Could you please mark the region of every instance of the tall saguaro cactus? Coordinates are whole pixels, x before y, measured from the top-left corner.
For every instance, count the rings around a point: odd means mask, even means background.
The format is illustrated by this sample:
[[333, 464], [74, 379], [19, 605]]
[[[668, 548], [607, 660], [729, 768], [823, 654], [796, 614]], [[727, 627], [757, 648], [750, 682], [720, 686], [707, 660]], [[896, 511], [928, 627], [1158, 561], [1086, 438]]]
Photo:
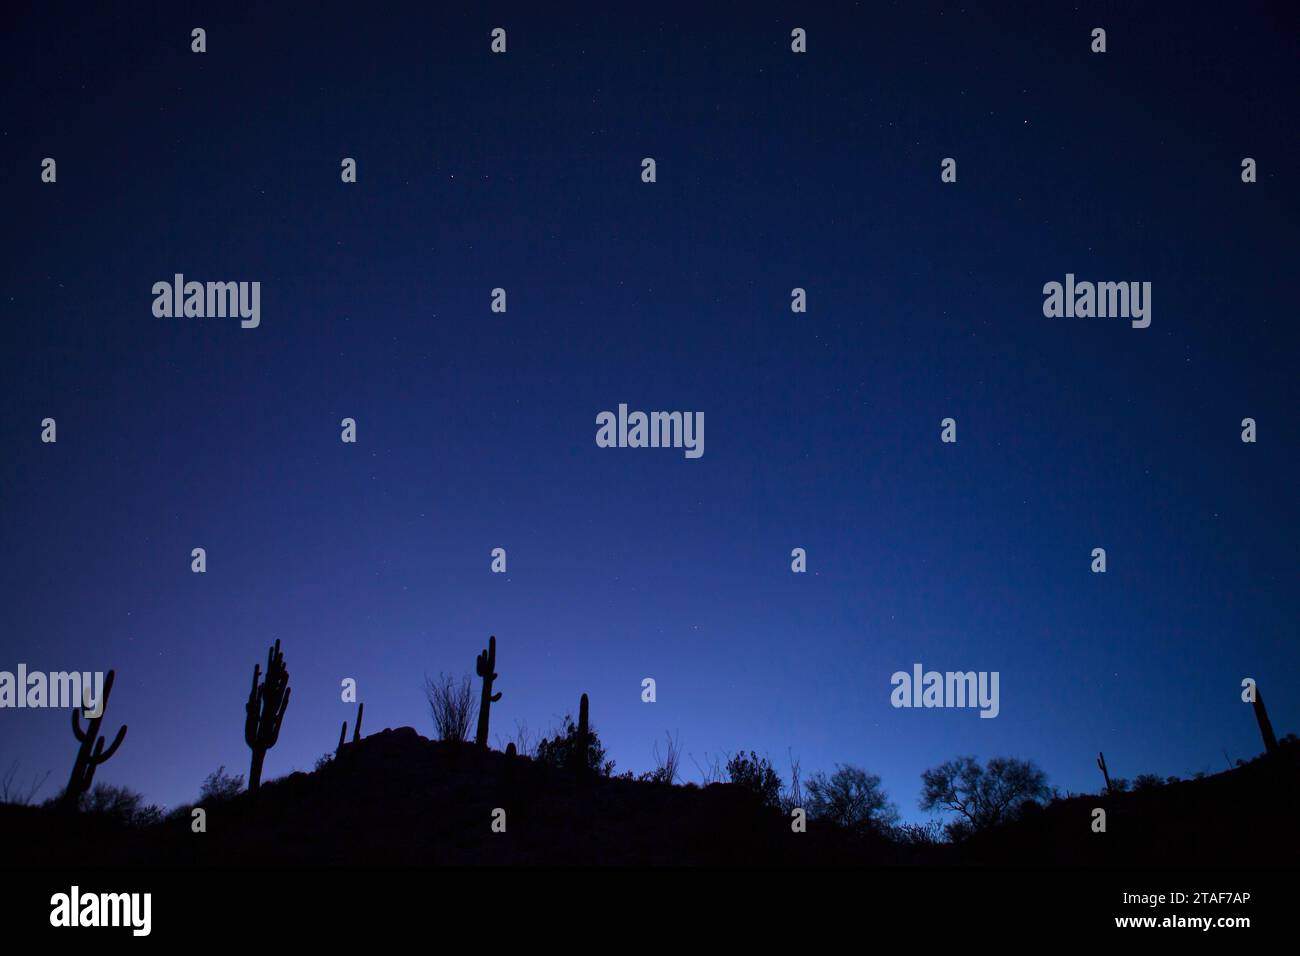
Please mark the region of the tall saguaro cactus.
[[495, 673], [496, 649], [495, 636], [490, 636], [488, 649], [479, 653], [476, 662], [476, 674], [483, 679], [475, 739], [476, 745], [483, 748], [487, 746], [491, 703], [499, 701], [503, 695], [499, 692], [492, 695], [493, 682], [500, 676]]
[[[99, 731], [115, 679], [115, 672], [111, 669], [106, 675], [101, 697], [97, 704], [98, 716], [90, 716], [88, 703], [83, 700], [84, 707], [72, 707], [72, 723], [74, 735], [80, 744], [67, 787], [64, 792], [62, 803], [65, 808], [75, 808], [83, 794], [89, 791], [97, 767], [111, 758], [119, 748], [127, 733], [127, 725], [123, 725], [117, 733], [111, 745], [105, 750], [105, 738], [99, 735]], [[84, 732], [81, 726], [82, 715], [88, 720]]]
[[579, 773], [585, 776], [589, 768], [590, 735], [589, 730], [589, 703], [587, 694], [583, 693], [580, 700], [577, 747], [574, 755], [577, 761], [576, 768]]
[[1256, 685], [1253, 703], [1253, 709], [1265, 746], [1266, 754], [1274, 754], [1278, 748], [1278, 743], [1265, 708], [1261, 693]]
[[1112, 793], [1112, 786], [1107, 767], [1103, 753], [1099, 752], [1097, 759], [1097, 764], [1104, 776], [1107, 793]]
[[245, 741], [252, 751], [248, 788], [251, 793], [258, 790], [266, 752], [276, 744], [284, 715], [288, 705], [291, 691], [288, 685], [289, 676], [280, 647], [278, 639], [269, 651], [265, 679], [259, 683], [260, 667], [255, 665], [251, 690], [246, 706]]

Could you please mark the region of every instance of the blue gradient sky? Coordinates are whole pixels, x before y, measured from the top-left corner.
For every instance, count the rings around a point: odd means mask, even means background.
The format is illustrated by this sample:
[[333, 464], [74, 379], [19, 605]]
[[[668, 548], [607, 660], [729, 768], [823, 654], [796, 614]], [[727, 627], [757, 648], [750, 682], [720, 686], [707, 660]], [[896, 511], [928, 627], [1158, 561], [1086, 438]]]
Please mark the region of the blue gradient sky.
[[[4, 42], [0, 161], [5, 277], [0, 302], [0, 669], [117, 669], [105, 730], [129, 723], [127, 742], [97, 776], [169, 805], [192, 799], [211, 769], [248, 770], [241, 723], [252, 667], [281, 638], [294, 694], [267, 776], [311, 768], [356, 709], [339, 701], [339, 680], [357, 678], [369, 731], [408, 724], [429, 735], [423, 674], [468, 671], [491, 633], [499, 642], [494, 732], [549, 730], [583, 693], [617, 768], [644, 771], [666, 729], [693, 755], [751, 748], [808, 772], [848, 761], [878, 773], [906, 816], [916, 818], [921, 770], [962, 753], [1032, 757], [1062, 790], [1097, 790], [1099, 749], [1115, 775], [1212, 773], [1261, 747], [1239, 680], [1258, 679], [1279, 735], [1300, 726], [1297, 561], [1294, 58], [1275, 7], [1245, 4], [1222, 16], [1097, 8], [928, 11], [914, 4], [805, 13], [766, 3], [722, 9], [443, 12], [324, 6], [309, 15], [160, 8], [20, 11]], [[891, 708], [889, 675], [918, 661], [937, 670], [1000, 670], [1002, 714]], [[705, 412], [705, 454], [596, 448], [594, 416], [618, 406]], [[1042, 317], [1042, 287], [1065, 277], [1153, 282], [1153, 324]], [[178, 272], [193, 280], [260, 280], [262, 323], [153, 317], [151, 285]], [[64, 784], [75, 749], [65, 711], [0, 711], [0, 761]], [[509, 30], [509, 54], [489, 55], [488, 30]], [[1107, 27], [1110, 53], [1088, 53], [1091, 27]], [[508, 548], [510, 574], [489, 574], [489, 551]], [[809, 30], [809, 54], [789, 53], [791, 27]], [[790, 314], [791, 287], [808, 288], [809, 314]], [[358, 158], [359, 183], [339, 183], [341, 157]], [[207, 28], [209, 53], [189, 53], [190, 27]], [[958, 158], [959, 183], [939, 184], [942, 157]], [[359, 444], [338, 441], [342, 417], [358, 419]], [[1240, 183], [1241, 157], [1259, 160], [1260, 182]], [[58, 159], [58, 184], [38, 182], [42, 157]], [[942, 417], [958, 419], [958, 444], [939, 443]], [[641, 157], [658, 159], [658, 183], [639, 182]], [[794, 546], [808, 549], [809, 574], [789, 572]], [[38, 441], [43, 417], [58, 419], [58, 444]], [[494, 286], [508, 289], [508, 314], [488, 311]], [[1238, 440], [1244, 416], [1259, 420], [1258, 444]], [[1108, 549], [1108, 574], [1088, 572], [1095, 546]], [[189, 573], [194, 546], [207, 548], [208, 573]], [[658, 680], [658, 703], [640, 702], [642, 677]]]

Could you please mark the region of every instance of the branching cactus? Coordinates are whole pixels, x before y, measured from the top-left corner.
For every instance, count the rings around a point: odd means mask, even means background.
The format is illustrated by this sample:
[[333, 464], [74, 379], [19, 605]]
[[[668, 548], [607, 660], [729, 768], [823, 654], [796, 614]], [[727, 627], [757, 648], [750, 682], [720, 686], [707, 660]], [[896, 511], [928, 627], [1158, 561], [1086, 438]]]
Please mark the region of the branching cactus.
[[[110, 746], [105, 750], [105, 738], [99, 735], [99, 731], [115, 679], [115, 672], [111, 670], [107, 673], [100, 699], [97, 703], [98, 716], [90, 716], [88, 698], [84, 707], [72, 707], [72, 723], [74, 735], [80, 744], [68, 784], [63, 796], [63, 805], [67, 808], [76, 808], [82, 795], [90, 790], [97, 767], [111, 758], [119, 748], [127, 733], [127, 725], [121, 726]], [[81, 729], [81, 719], [84, 715], [87, 721], [86, 730]]]
[[266, 752], [277, 743], [284, 714], [290, 700], [289, 676], [278, 639], [269, 651], [265, 679], [259, 682], [261, 676], [260, 667], [255, 665], [251, 690], [246, 706], [245, 741], [252, 751], [248, 788], [251, 793], [258, 790]]
[[[359, 703], [357, 718], [352, 740], [353, 744], [357, 742], [361, 739], [360, 734], [361, 726], [364, 710], [364, 703]], [[340, 756], [346, 741], [348, 723], [345, 719], [342, 723], [339, 740], [336, 748], [335, 757]]]
[[499, 692], [492, 695], [493, 682], [500, 676], [495, 673], [496, 649], [495, 636], [490, 636], [488, 649], [479, 653], [476, 662], [476, 673], [483, 679], [476, 733], [476, 745], [481, 748], [486, 748], [488, 739], [490, 708], [491, 703], [499, 701], [503, 695]]
[[1112, 793], [1112, 787], [1106, 764], [1103, 753], [1099, 752], [1097, 759], [1097, 765], [1103, 774], [1105, 781], [1106, 789], [1108, 793]]

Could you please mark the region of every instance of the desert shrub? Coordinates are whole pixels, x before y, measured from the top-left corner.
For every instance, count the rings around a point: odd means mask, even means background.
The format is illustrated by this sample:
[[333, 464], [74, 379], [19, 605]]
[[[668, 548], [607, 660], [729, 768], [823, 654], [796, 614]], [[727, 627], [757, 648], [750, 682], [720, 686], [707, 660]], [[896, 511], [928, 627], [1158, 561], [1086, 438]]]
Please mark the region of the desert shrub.
[[897, 842], [909, 846], [936, 846], [943, 842], [944, 830], [939, 821], [933, 820], [923, 823], [906, 823], [895, 825], [889, 829], [888, 835]]
[[79, 801], [79, 809], [84, 813], [125, 826], [145, 827], [163, 820], [163, 810], [155, 805], [146, 805], [142, 795], [124, 786], [115, 786], [104, 783], [96, 783], [88, 793], [82, 795]]
[[679, 740], [671, 734], [666, 732], [666, 745], [661, 753], [658, 742], [654, 744], [652, 754], [655, 765], [654, 769], [643, 775], [641, 779], [649, 782], [670, 785], [676, 782], [679, 776], [681, 753]]
[[942, 831], [946, 839], [951, 843], [960, 843], [968, 838], [976, 831], [967, 819], [959, 817], [949, 821], [942, 826]]
[[744, 753], [738, 753], [727, 762], [726, 769], [730, 782], [751, 793], [765, 806], [779, 808], [782, 784], [780, 779], [767, 758], [759, 756], [752, 750], [747, 757]]
[[820, 771], [811, 775], [806, 785], [805, 807], [810, 818], [829, 822], [855, 833], [885, 832], [898, 823], [898, 811], [881, 786], [881, 778], [855, 766], [839, 765], [829, 778]]
[[1158, 775], [1152, 774], [1140, 774], [1135, 779], [1133, 785], [1134, 791], [1142, 791], [1151, 790], [1163, 786], [1165, 782]]
[[244, 790], [244, 777], [240, 775], [232, 775], [226, 774], [223, 765], [206, 777], [200, 789], [199, 796], [200, 803], [207, 803], [227, 801], [239, 795]]
[[577, 725], [571, 714], [565, 714], [562, 730], [552, 739], [543, 738], [536, 747], [535, 761], [559, 769], [569, 770], [581, 768], [606, 777], [612, 776], [615, 764], [614, 760], [607, 760], [605, 750], [594, 725], [589, 725], [588, 740], [585, 754], [580, 742]]

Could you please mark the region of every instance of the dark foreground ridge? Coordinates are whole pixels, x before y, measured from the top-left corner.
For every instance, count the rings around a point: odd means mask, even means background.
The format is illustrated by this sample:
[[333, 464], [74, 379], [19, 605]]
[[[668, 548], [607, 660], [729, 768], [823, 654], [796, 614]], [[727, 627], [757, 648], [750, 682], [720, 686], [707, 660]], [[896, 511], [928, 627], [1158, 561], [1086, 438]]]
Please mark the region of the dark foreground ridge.
[[[204, 801], [207, 832], [193, 833], [189, 807], [148, 826], [134, 827], [92, 814], [68, 814], [56, 806], [0, 806], [0, 837], [14, 865], [193, 866], [372, 865], [946, 865], [1293, 865], [1300, 842], [1300, 823], [1289, 804], [1300, 783], [1300, 753], [1294, 744], [1221, 774], [1128, 793], [1077, 796], [1025, 808], [1014, 821], [956, 844], [899, 841], [882, 834], [854, 835], [811, 820], [805, 833], [792, 832], [791, 819], [734, 784], [670, 786], [659, 783], [567, 773], [522, 756], [427, 740], [411, 728], [388, 729], [341, 748], [337, 757], [311, 773], [298, 772], [227, 799]], [[1097, 806], [1107, 810], [1107, 832], [1094, 833], [1089, 823]], [[505, 810], [505, 832], [493, 832], [494, 810]]]

